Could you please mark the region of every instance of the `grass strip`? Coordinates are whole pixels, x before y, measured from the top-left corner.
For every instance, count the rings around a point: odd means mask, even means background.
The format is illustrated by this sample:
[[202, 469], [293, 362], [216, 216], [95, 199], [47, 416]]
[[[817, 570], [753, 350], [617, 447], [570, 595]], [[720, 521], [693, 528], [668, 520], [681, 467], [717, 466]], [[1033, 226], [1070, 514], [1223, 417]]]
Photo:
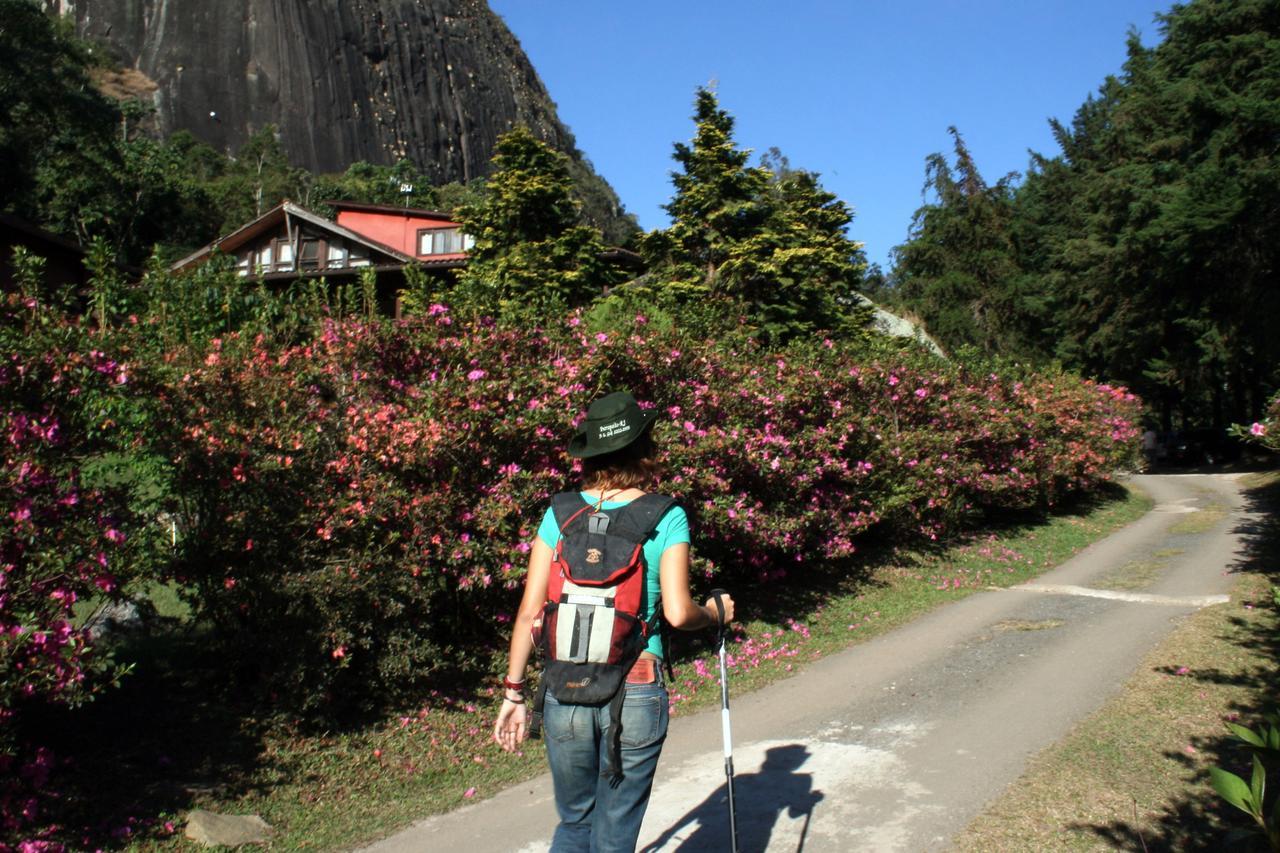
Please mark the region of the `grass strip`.
[[[270, 850], [349, 849], [356, 841], [384, 836], [418, 819], [492, 795], [507, 786], [545, 771], [542, 744], [529, 741], [521, 754], [509, 756], [492, 745], [489, 734], [498, 701], [495, 689], [485, 688], [467, 695], [432, 694], [421, 706], [383, 724], [357, 732], [306, 738], [269, 737], [261, 744], [261, 759], [241, 774], [206, 790], [191, 790], [189, 806], [230, 814], [259, 814], [277, 830]], [[750, 619], [736, 626], [729, 657], [735, 691], [746, 692], [788, 677], [807, 663], [879, 635], [934, 608], [992, 586], [1011, 586], [1039, 575], [1148, 511], [1152, 501], [1135, 491], [1118, 489], [1107, 499], [1054, 516], [965, 537], [933, 552], [888, 552], [864, 558], [862, 574], [819, 570], [737, 595], [740, 613], [791, 614], [788, 618]], [[689, 714], [719, 703], [718, 667], [709, 642], [702, 640], [678, 645], [676, 678], [670, 686], [674, 715]], [[176, 812], [162, 815], [129, 849], [203, 849], [180, 838], [181, 816]], [[1011, 626], [1010, 630], [1034, 630], [1045, 626]]]

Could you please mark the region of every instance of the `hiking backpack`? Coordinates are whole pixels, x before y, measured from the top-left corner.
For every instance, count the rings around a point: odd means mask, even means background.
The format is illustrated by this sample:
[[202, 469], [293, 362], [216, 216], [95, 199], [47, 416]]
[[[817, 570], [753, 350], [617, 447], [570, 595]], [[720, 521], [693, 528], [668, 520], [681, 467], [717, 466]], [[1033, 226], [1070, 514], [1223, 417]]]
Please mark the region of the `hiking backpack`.
[[544, 668], [535, 705], [531, 733], [536, 735], [547, 690], [563, 705], [610, 705], [610, 747], [605, 775], [617, 781], [622, 778], [620, 757], [621, 713], [626, 676], [660, 625], [660, 603], [649, 623], [640, 617], [645, 601], [646, 564], [642, 548], [674, 501], [671, 497], [648, 493], [618, 508], [604, 509], [587, 502], [579, 492], [555, 495], [551, 505], [560, 534], [552, 559], [547, 601], [533, 628], [534, 643], [543, 656]]

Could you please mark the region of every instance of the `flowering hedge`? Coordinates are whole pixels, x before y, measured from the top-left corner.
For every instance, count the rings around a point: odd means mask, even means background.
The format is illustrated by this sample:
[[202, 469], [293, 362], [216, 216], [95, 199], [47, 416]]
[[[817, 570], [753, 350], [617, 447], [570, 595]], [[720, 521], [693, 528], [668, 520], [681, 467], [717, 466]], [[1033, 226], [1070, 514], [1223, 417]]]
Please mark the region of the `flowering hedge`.
[[[575, 480], [564, 446], [575, 420], [600, 393], [625, 386], [662, 411], [656, 431], [665, 452], [668, 488], [683, 499], [695, 525], [698, 574], [738, 588], [849, 558], [870, 534], [906, 541], [931, 537], [988, 509], [1043, 507], [1102, 483], [1135, 454], [1138, 402], [1126, 392], [1063, 374], [975, 373], [924, 354], [816, 340], [767, 351], [746, 338], [708, 340], [634, 319], [626, 329], [589, 333], [577, 318], [543, 330], [457, 321], [443, 305], [402, 324], [328, 320], [311, 333], [248, 332], [175, 339], [154, 316], [99, 330], [29, 296], [9, 296], [0, 308], [0, 432], [5, 523], [0, 532], [0, 772], [0, 839], [31, 839], [57, 756], [39, 744], [19, 743], [14, 724], [24, 709], [82, 700], [113, 671], [71, 615], [77, 599], [128, 594], [145, 580], [177, 580], [223, 652], [227, 682], [264, 706], [310, 721], [420, 699], [426, 686], [493, 667], [516, 602], [531, 539], [548, 498]], [[145, 472], [150, 497], [107, 471]]]
[[87, 632], [76, 625], [72, 610], [78, 599], [112, 594], [142, 565], [128, 534], [134, 519], [125, 493], [87, 482], [84, 466], [115, 448], [122, 411], [127, 410], [131, 367], [106, 351], [105, 337], [63, 317], [60, 307], [41, 304], [34, 297], [8, 293], [0, 303], [0, 494], [4, 494], [0, 530], [0, 839], [38, 820], [44, 787], [55, 758], [48, 749], [24, 742], [16, 730], [20, 711], [50, 703], [76, 706], [103, 684], [113, 667], [94, 652]]
[[748, 341], [717, 343], [648, 328], [640, 317], [630, 330], [590, 334], [575, 323], [543, 331], [456, 322], [442, 305], [424, 318], [394, 326], [331, 322], [314, 339], [291, 347], [235, 334], [217, 340], [161, 396], [159, 449], [176, 464], [182, 534], [179, 576], [194, 591], [193, 604], [218, 627], [249, 683], [269, 700], [304, 715], [408, 699], [434, 674], [489, 662], [513, 608], [530, 541], [548, 497], [574, 479], [563, 450], [572, 422], [598, 393], [625, 386], [663, 410], [657, 434], [666, 451], [669, 488], [684, 499], [697, 527], [698, 570], [729, 585], [801, 572], [808, 561], [846, 559], [866, 532], [930, 538], [967, 515], [988, 508], [1044, 506], [1104, 481], [1133, 455], [1138, 404], [1131, 394], [1062, 374], [1014, 381], [891, 350], [846, 352], [830, 341], [767, 352]]

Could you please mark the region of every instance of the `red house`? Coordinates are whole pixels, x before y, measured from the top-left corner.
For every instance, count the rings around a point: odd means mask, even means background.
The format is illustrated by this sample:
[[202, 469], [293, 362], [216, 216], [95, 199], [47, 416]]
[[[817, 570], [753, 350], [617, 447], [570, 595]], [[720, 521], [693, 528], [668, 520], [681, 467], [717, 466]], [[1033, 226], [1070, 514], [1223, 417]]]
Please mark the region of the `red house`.
[[412, 256], [423, 263], [442, 265], [465, 260], [467, 251], [472, 247], [474, 240], [462, 232], [461, 226], [444, 213], [396, 206], [339, 201], [325, 202], [337, 211], [337, 224]]
[[404, 267], [415, 262], [440, 276], [465, 265], [471, 241], [447, 214], [413, 208], [346, 202], [326, 202], [337, 211], [337, 221], [323, 218], [287, 200], [251, 222], [171, 265], [171, 271], [189, 270], [208, 260], [216, 251], [235, 258], [236, 271], [242, 277], [282, 283], [323, 277], [328, 283], [343, 284], [357, 278], [363, 269], [372, 267], [377, 274], [379, 302], [385, 312], [399, 316], [399, 293], [405, 285]]
[[[363, 269], [372, 267], [377, 274], [379, 304], [384, 312], [400, 317], [400, 292], [405, 286], [404, 268], [415, 263], [431, 274], [445, 276], [467, 264], [467, 253], [474, 242], [447, 213], [390, 205], [336, 201], [324, 202], [336, 211], [336, 220], [325, 219], [287, 200], [251, 222], [171, 265], [171, 271], [189, 270], [208, 260], [216, 250], [235, 258], [237, 272], [242, 277], [283, 284], [300, 279], [324, 278], [328, 282], [343, 284], [357, 278]], [[622, 249], [609, 249], [600, 256], [606, 262], [633, 272], [643, 268], [639, 255]]]

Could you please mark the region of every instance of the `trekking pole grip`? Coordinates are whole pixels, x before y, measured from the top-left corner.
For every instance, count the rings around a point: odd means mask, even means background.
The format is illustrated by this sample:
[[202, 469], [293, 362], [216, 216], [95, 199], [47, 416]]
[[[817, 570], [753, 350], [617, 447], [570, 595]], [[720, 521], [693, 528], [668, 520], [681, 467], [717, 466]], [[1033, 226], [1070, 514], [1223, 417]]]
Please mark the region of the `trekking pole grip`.
[[720, 630], [723, 631], [725, 624], [725, 609], [722, 601], [722, 597], [728, 594], [726, 590], [718, 588], [712, 590], [710, 593], [716, 607], [718, 614], [718, 625]]

